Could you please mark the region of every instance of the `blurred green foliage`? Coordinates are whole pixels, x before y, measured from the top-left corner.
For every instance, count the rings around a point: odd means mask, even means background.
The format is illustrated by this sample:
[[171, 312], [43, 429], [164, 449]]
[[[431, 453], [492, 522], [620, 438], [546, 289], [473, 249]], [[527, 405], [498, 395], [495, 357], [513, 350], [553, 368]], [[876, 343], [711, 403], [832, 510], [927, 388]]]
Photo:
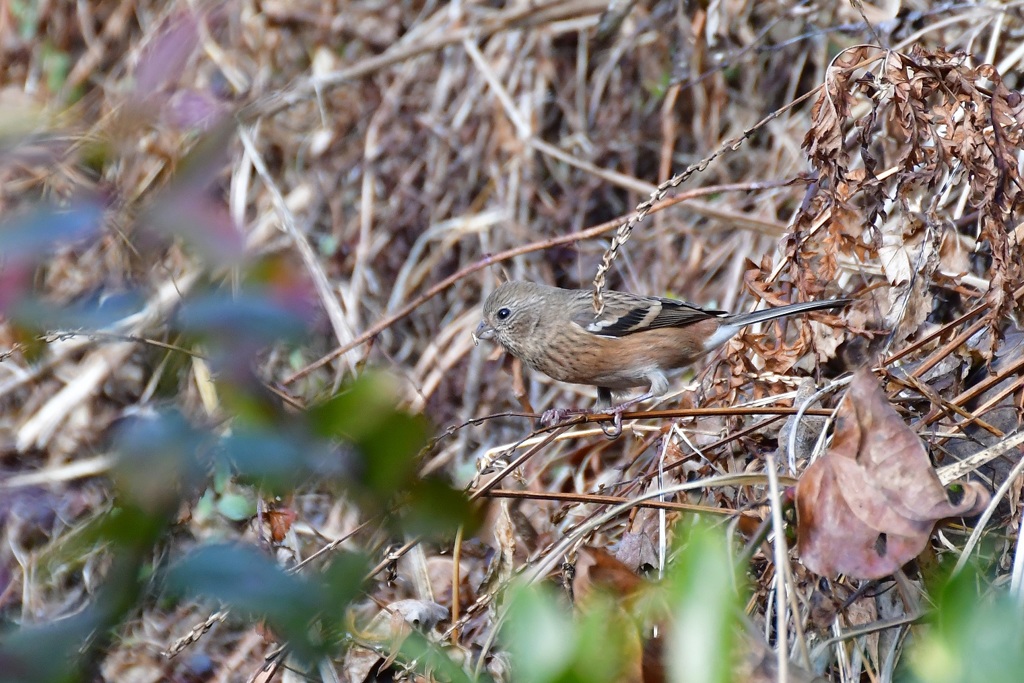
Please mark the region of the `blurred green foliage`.
[[[178, 386], [190, 378], [195, 355], [205, 360], [223, 413], [215, 423], [187, 416], [173, 405], [178, 396], [167, 394], [161, 407], [123, 418], [113, 430], [110, 446], [117, 457], [111, 475], [115, 490], [111, 506], [88, 520], [88, 534], [68, 534], [67, 544], [76, 554], [102, 552], [110, 559], [88, 602], [73, 615], [42, 624], [0, 623], [0, 681], [63, 683], [96, 679], [98, 667], [120, 624], [148, 600], [204, 599], [212, 609], [230, 606], [235, 619], [262, 620], [299, 660], [311, 663], [344, 647], [346, 609], [366, 581], [368, 557], [338, 552], [298, 573], [286, 571], [268, 551], [240, 544], [206, 543], [189, 537], [190, 526], [179, 522], [182, 510], [198, 506], [205, 516], [215, 512], [234, 523], [248, 523], [259, 497], [285, 497], [293, 491], [312, 489], [348, 499], [365, 519], [397, 534], [450, 534], [460, 525], [473, 525], [475, 515], [464, 495], [437, 478], [418, 479], [418, 456], [432, 430], [424, 418], [399, 409], [397, 387], [384, 376], [369, 372], [344, 387], [338, 395], [304, 412], [284, 404], [261, 380], [259, 367], [270, 347], [296, 347], [305, 340], [314, 309], [310, 286], [300, 276], [266, 258], [240, 267], [238, 231], [223, 222], [227, 214], [209, 198], [208, 187], [223, 166], [226, 137], [221, 127], [196, 151], [165, 195], [150, 202], [151, 231], [164, 223], [188, 223], [188, 229], [168, 230], [160, 239], [179, 240], [202, 252], [207, 263], [242, 270], [242, 286], [231, 290], [212, 279], [189, 296], [165, 323], [176, 347], [194, 351], [194, 356], [166, 348], [150, 354], [154, 364], [166, 353], [182, 358], [165, 366], [179, 373]], [[0, 273], [0, 313], [17, 321], [20, 336], [44, 342], [52, 328], [95, 337], [94, 344], [123, 336], [101, 334], [139, 310], [146, 296], [129, 293], [58, 306], [48, 301], [36, 273], [53, 253], [103, 239], [106, 207], [98, 201], [83, 198], [60, 205], [40, 204], [0, 223], [0, 248], [6, 257]], [[54, 540], [44, 556], [60, 562], [62, 538]], [[439, 654], [431, 666], [450, 667]]]
[[724, 530], [697, 522], [684, 536], [684, 544], [667, 575], [664, 583], [665, 599], [671, 610], [671, 627], [667, 635], [666, 663], [671, 680], [693, 683], [726, 683], [732, 680], [737, 641], [741, 629], [739, 617], [747, 596], [739, 577], [741, 569], [732, 564]]
[[1024, 610], [1020, 600], [1013, 598], [1006, 590], [996, 589], [980, 594], [983, 583], [976, 571], [966, 570], [954, 577], [939, 581], [931, 593], [935, 599], [935, 604], [924, 625], [915, 627], [909, 657], [905, 658], [906, 670], [896, 679], [909, 683], [1018, 683], [1024, 676]]
[[502, 633], [512, 657], [516, 680], [526, 683], [610, 683], [626, 679], [631, 654], [635, 654], [638, 635], [634, 626], [631, 633], [620, 607], [612, 596], [600, 595], [579, 618], [574, 617], [571, 608], [552, 587], [544, 585], [519, 586], [510, 596], [511, 604], [506, 624]]
[[311, 662], [336, 650], [344, 633], [343, 625], [345, 609], [358, 592], [368, 565], [364, 557], [347, 554], [336, 555], [324, 571], [311, 577], [287, 573], [268, 555], [250, 546], [238, 545], [211, 545], [198, 548], [168, 570], [166, 578], [167, 588], [173, 595], [192, 595], [212, 598], [252, 618], [265, 620], [277, 636], [288, 642], [302, 661]]
[[685, 530], [663, 580], [643, 586], [634, 594], [623, 595], [612, 588], [599, 586], [574, 610], [548, 586], [520, 586], [511, 592], [507, 623], [501, 632], [513, 656], [514, 680], [532, 683], [593, 683], [635, 680], [641, 669], [664, 668], [669, 680], [691, 683], [726, 683], [731, 681], [744, 592], [740, 587], [737, 570], [731, 563], [723, 530], [697, 522]]

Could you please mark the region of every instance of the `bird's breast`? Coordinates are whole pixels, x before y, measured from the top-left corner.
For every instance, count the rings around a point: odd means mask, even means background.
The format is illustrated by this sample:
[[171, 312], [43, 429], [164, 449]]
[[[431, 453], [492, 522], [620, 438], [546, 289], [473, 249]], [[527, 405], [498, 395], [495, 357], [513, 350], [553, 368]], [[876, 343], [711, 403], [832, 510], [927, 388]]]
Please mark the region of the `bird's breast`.
[[717, 329], [719, 322], [714, 319], [706, 319], [684, 327], [647, 330], [619, 337], [594, 335], [573, 322], [561, 333], [548, 335], [549, 343], [528, 345], [518, 353], [514, 352], [525, 364], [559, 381], [603, 387], [619, 390], [648, 386], [651, 373], [662, 373], [689, 365], [707, 353], [703, 343]]

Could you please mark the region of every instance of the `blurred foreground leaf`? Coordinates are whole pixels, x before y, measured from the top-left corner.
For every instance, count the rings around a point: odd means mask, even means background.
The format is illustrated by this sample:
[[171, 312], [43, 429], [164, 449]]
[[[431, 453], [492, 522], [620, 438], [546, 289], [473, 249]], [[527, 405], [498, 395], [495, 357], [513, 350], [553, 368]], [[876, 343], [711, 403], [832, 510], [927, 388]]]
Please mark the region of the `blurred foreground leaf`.
[[1024, 671], [1024, 615], [1019, 604], [1005, 590], [993, 590], [990, 595], [978, 596], [978, 576], [970, 571], [966, 571], [945, 583], [935, 592], [936, 604], [928, 626], [914, 629], [918, 636], [914, 641], [908, 659], [908, 675], [901, 680], [917, 683], [957, 683], [982, 680], [986, 683], [1018, 683]]
[[511, 653], [516, 673], [513, 680], [535, 683], [595, 683], [637, 680], [642, 660], [640, 628], [616, 597], [608, 594], [592, 595], [581, 613], [574, 617], [566, 601], [553, 593], [549, 586], [518, 587], [512, 594], [508, 623], [502, 633]]
[[178, 326], [184, 332], [224, 345], [233, 350], [238, 350], [287, 341], [300, 340], [307, 330], [307, 320], [299, 313], [275, 302], [263, 291], [246, 291], [235, 294], [217, 292], [196, 296], [185, 302], [178, 314]]
[[687, 530], [663, 581], [651, 583], [636, 576], [612, 556], [590, 549], [581, 549], [574, 586], [576, 614], [546, 586], [520, 586], [511, 593], [508, 620], [501, 634], [513, 655], [515, 680], [536, 683], [574, 683], [633, 680], [666, 680], [690, 683], [726, 683], [732, 680], [739, 661], [737, 644], [741, 635], [741, 601], [736, 570], [732, 565], [723, 531], [697, 523]]
[[311, 577], [289, 574], [266, 555], [250, 546], [236, 545], [210, 545], [195, 550], [167, 572], [167, 587], [172, 594], [199, 596], [216, 600], [244, 614], [266, 620], [276, 634], [289, 643], [300, 657], [310, 661], [325, 654], [336, 644], [346, 607], [359, 590], [367, 564], [360, 558], [349, 555], [339, 555], [321, 577]]
[[428, 423], [423, 416], [410, 414], [399, 410], [397, 389], [391, 378], [381, 374], [368, 373], [358, 379], [338, 395], [308, 411], [312, 428], [322, 436], [354, 444], [359, 455], [357, 464], [359, 481], [368, 496], [380, 502], [388, 499], [401, 489], [412, 485], [417, 466], [416, 457], [430, 433]]
[[70, 332], [102, 330], [114, 323], [138, 312], [144, 304], [138, 295], [129, 293], [110, 296], [96, 296], [64, 306], [60, 306], [31, 295], [23, 296], [8, 309], [7, 314], [19, 324], [36, 330]]
[[[234, 119], [227, 119], [212, 127], [195, 145], [181, 162], [172, 183], [159, 194], [148, 208], [140, 223], [158, 235], [170, 235], [181, 238], [193, 247], [196, 253], [212, 264], [223, 266], [237, 264], [244, 255], [244, 238], [232, 218], [217, 182], [218, 178], [230, 164], [230, 147], [236, 136]], [[154, 83], [175, 75], [161, 71], [167, 67], [161, 64], [147, 75]], [[162, 42], [161, 48], [192, 50], [188, 45], [174, 45], [175, 33], [169, 33]], [[187, 22], [180, 25], [184, 32], [191, 30]], [[174, 59], [182, 58], [182, 54], [170, 55]]]
[[275, 429], [241, 426], [222, 440], [219, 455], [226, 460], [239, 478], [268, 493], [281, 494], [306, 481], [315, 480], [321, 483], [335, 482], [342, 483], [351, 479], [352, 457], [349, 449], [320, 439], [309, 438], [305, 430], [292, 429], [279, 425]]
[[435, 476], [418, 480], [412, 487], [409, 498], [409, 508], [404, 515], [403, 530], [411, 534], [424, 535], [453, 534], [462, 525], [465, 534], [471, 535], [477, 530], [481, 521], [476, 509], [462, 491], [456, 490]]
[[722, 530], [695, 523], [688, 531], [683, 548], [677, 555], [666, 580], [668, 598], [672, 607], [672, 618], [665, 649], [670, 680], [691, 683], [729, 683], [736, 661], [737, 640], [740, 633], [741, 596], [737, 591], [737, 570], [731, 563], [725, 536]]
[[27, 627], [8, 633], [0, 634], [0, 683], [72, 683], [83, 679], [83, 646], [97, 629], [103, 625], [102, 616], [94, 606], [76, 615], [47, 625]]
[[40, 205], [22, 215], [17, 215], [0, 222], [0, 252], [6, 260], [12, 261], [43, 256], [54, 248], [65, 247], [98, 234], [104, 209], [99, 202], [91, 200], [79, 200], [66, 207], [59, 207], [55, 205]]
[[114, 447], [119, 455], [112, 474], [123, 500], [151, 513], [169, 515], [176, 511], [182, 499], [193, 496], [207, 476], [209, 463], [203, 456], [204, 449], [210, 449], [208, 436], [193, 428], [178, 412], [171, 411], [153, 416], [129, 419], [118, 429]]

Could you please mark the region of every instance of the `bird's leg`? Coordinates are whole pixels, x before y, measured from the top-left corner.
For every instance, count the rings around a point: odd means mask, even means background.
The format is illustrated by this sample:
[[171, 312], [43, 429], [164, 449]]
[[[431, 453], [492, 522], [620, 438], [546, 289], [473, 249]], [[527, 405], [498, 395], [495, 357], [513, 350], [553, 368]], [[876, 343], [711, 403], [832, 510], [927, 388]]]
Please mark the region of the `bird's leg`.
[[655, 397], [655, 395], [651, 392], [646, 392], [646, 393], [613, 406], [609, 407], [608, 412], [612, 413], [615, 412], [621, 413], [626, 411], [626, 409], [631, 408], [640, 403]]
[[[602, 430], [606, 436], [611, 439], [620, 436], [622, 432], [622, 416], [625, 411], [639, 403], [665, 394], [668, 388], [668, 380], [664, 372], [654, 371], [647, 376], [650, 383], [649, 390], [641, 395], [610, 407], [608, 411], [613, 417], [612, 428], [607, 430], [602, 423]], [[599, 389], [599, 400], [602, 396], [601, 391], [605, 391], [605, 395], [610, 404], [611, 391]]]
[[622, 416], [630, 407], [664, 393], [667, 388], [667, 379], [662, 380], [660, 376], [652, 379], [652, 388], [646, 393], [618, 404], [614, 403], [611, 389], [604, 387], [598, 387], [597, 403], [594, 409], [550, 409], [544, 412], [541, 417], [541, 425], [549, 425], [559, 423], [571, 416], [592, 414], [596, 412], [606, 412], [612, 416], [613, 420], [610, 428], [603, 423], [599, 424], [606, 437], [613, 440], [622, 434]]
[[622, 414], [637, 404], [654, 397], [654, 393], [648, 392], [637, 397], [628, 400], [608, 408], [607, 412], [613, 416], [612, 427], [607, 430], [602, 423], [602, 430], [607, 437], [611, 439], [616, 438], [622, 434]]
[[598, 390], [598, 396], [597, 409], [607, 409], [613, 416], [613, 421], [610, 429], [603, 423], [600, 424], [601, 429], [607, 438], [614, 439], [622, 434], [621, 414], [612, 403], [612, 392], [609, 388], [600, 387]]
[[613, 416], [612, 424], [610, 429], [606, 429], [602, 422], [601, 428], [607, 438], [614, 439], [621, 435], [622, 431], [622, 418], [623, 414], [628, 409], [639, 403], [652, 398], [652, 394], [649, 392], [642, 395], [610, 407], [606, 411]]

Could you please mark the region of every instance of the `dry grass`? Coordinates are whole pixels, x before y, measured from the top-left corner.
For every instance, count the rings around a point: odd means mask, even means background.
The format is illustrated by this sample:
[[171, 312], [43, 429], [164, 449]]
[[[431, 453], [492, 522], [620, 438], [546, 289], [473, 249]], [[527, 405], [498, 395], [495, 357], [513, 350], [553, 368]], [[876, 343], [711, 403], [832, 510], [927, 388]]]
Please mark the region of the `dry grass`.
[[[107, 220], [102, 237], [62, 251], [36, 272], [34, 284], [51, 302], [138, 290], [143, 313], [119, 323], [107, 334], [27, 339], [20, 329], [0, 324], [0, 611], [7, 620], [46, 620], [72, 611], [89, 597], [91, 572], [103, 572], [101, 552], [42, 576], [34, 569], [104, 505], [108, 460], [101, 451], [109, 424], [154, 400], [173, 401], [198, 420], [223, 419], [217, 397], [205, 394], [200, 360], [142, 340], [175, 345], [166, 323], [180, 298], [206, 281], [233, 284], [238, 271], [184, 247], [181, 239], [154, 238], [139, 223], [159, 209], [198, 133], [235, 114], [229, 160], [217, 169], [210, 210], [241, 228], [246, 258], [273, 258], [307, 282], [320, 319], [311, 342], [299, 354], [268, 352], [260, 375], [306, 405], [329, 395], [362, 364], [386, 367], [400, 378], [405, 404], [440, 426], [423, 464], [487, 499], [489, 517], [476, 539], [464, 539], [457, 646], [474, 656], [490, 644], [489, 593], [480, 588], [490, 550], [539, 575], [584, 541], [588, 546], [615, 548], [623, 538], [657, 539], [657, 515], [637, 507], [606, 520], [602, 514], [661, 485], [694, 484], [674, 498], [669, 521], [693, 508], [732, 520], [730, 530], [771, 518], [764, 456], [779, 448], [780, 470], [794, 477], [804, 465], [822, 424], [798, 427], [794, 454], [778, 408], [799, 408], [816, 384], [838, 390], [820, 398], [833, 408], [839, 387], [831, 383], [859, 363], [887, 367], [890, 395], [944, 465], [993, 444], [1018, 428], [1023, 336], [1008, 316], [1018, 310], [1020, 116], [1015, 110], [992, 116], [1010, 135], [991, 144], [945, 149], [945, 160], [928, 156], [941, 145], [914, 127], [905, 140], [898, 135], [911, 110], [930, 126], [962, 125], [965, 137], [989, 135], [992, 121], [972, 120], [949, 101], [982, 106], [998, 88], [963, 75], [972, 64], [993, 63], [1011, 91], [1022, 56], [1020, 11], [1013, 7], [905, 3], [898, 18], [865, 4], [864, 15], [843, 3], [815, 8], [784, 2], [622, 4], [621, 24], [603, 13], [607, 3], [571, 0], [503, 5], [310, 1], [8, 3], [0, 6], [0, 208], [11, 215], [41, 198], [59, 201], [93, 193], [107, 199]], [[510, 411], [586, 404], [592, 392], [528, 374], [520, 405], [510, 375], [471, 339], [481, 300], [502, 276], [588, 287], [618, 229], [620, 248], [606, 278], [610, 288], [665, 294], [730, 310], [749, 309], [761, 300], [856, 295], [860, 303], [843, 316], [790, 324], [783, 340], [749, 332], [701, 367], [661, 408], [697, 409], [627, 423], [626, 435], [609, 443], [592, 424], [533, 434], [533, 423]], [[245, 626], [214, 623], [210, 631], [168, 661], [159, 654], [207, 618], [208, 610], [149, 605], [124, 627], [103, 668], [109, 680], [241, 680], [258, 670], [272, 647]], [[931, 54], [937, 73], [952, 74], [931, 97], [932, 110], [871, 107], [887, 95], [861, 78], [893, 63], [878, 49], [840, 51], [876, 41], [906, 56], [912, 49], [965, 51], [968, 57]], [[380, 605], [411, 597], [451, 606], [452, 549], [411, 544], [396, 573], [373, 594]], [[298, 519], [284, 544], [292, 558], [306, 558], [363, 522], [350, 504], [312, 488], [294, 498]], [[789, 638], [826, 639], [841, 630], [915, 611], [916, 605], [897, 605], [896, 615], [863, 598], [832, 622], [807, 618], [816, 578], [792, 561], [798, 615], [790, 614]], [[165, 551], [170, 555], [213, 535], [253, 539], [256, 524], [238, 526], [216, 516], [186, 520]], [[756, 592], [748, 611], [756, 623], [774, 620], [775, 560], [756, 549], [750, 567]], [[996, 549], [996, 564], [1007, 568], [1016, 552], [1020, 489], [1016, 484], [987, 522], [1011, 540]], [[832, 662], [828, 680], [860, 680], [857, 667], [891, 672], [885, 648], [868, 646], [863, 660]], [[691, 165], [686, 182], [626, 233], [619, 227], [652, 192]], [[1005, 482], [1015, 460], [982, 470], [994, 490]], [[967, 535], [947, 532], [936, 553], [963, 547]], [[380, 554], [383, 538], [357, 535], [355, 542]]]

